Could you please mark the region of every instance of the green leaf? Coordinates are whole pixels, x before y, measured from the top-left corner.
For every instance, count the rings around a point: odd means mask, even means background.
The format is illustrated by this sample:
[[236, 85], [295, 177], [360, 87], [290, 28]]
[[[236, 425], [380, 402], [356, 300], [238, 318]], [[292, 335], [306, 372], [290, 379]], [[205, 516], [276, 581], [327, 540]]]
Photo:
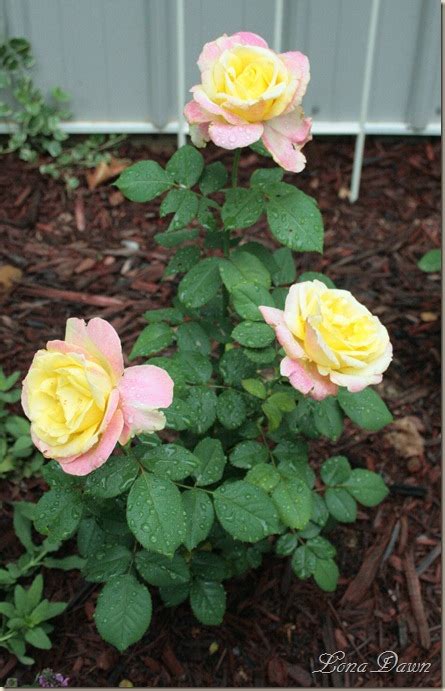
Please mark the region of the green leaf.
[[184, 305], [189, 308], [197, 308], [209, 302], [215, 296], [219, 289], [221, 281], [219, 271], [219, 259], [215, 257], [209, 257], [202, 260], [191, 269], [184, 277], [181, 281], [178, 288], [178, 294], [179, 298]]
[[269, 432], [273, 432], [279, 429], [282, 420], [282, 413], [277, 406], [268, 400], [263, 403], [261, 407], [268, 421]]
[[106, 544], [96, 552], [89, 556], [83, 568], [83, 574], [89, 582], [99, 582], [108, 581], [111, 577], [123, 574], [128, 570], [132, 560], [132, 554], [130, 550], [122, 545], [112, 545]]
[[50, 602], [46, 599], [43, 599], [31, 613], [30, 618], [33, 624], [37, 625], [43, 622], [58, 616], [65, 611], [68, 603], [64, 602]]
[[138, 465], [135, 459], [129, 455], [112, 455], [102, 466], [88, 475], [85, 484], [85, 492], [101, 498], [110, 498], [115, 497], [127, 491], [134, 481], [138, 473]]
[[142, 458], [141, 461], [145, 467], [159, 477], [169, 480], [176, 481], [182, 480], [194, 473], [199, 465], [199, 459], [187, 449], [182, 446], [172, 443], [167, 443], [149, 450]]
[[326, 460], [321, 467], [321, 477], [324, 483], [328, 485], [336, 485], [341, 484], [347, 480], [351, 473], [351, 467], [348, 460], [345, 456], [335, 456]]
[[236, 481], [219, 487], [214, 494], [214, 501], [215, 509], [218, 519], [225, 530], [236, 539], [248, 542], [256, 542], [271, 534], [278, 532], [279, 526], [277, 512], [272, 501], [264, 491], [244, 481]]
[[189, 597], [190, 589], [190, 585], [188, 584], [184, 584], [172, 586], [166, 586], [159, 588], [159, 594], [163, 602], [166, 607], [171, 607], [176, 606], [183, 602]]
[[341, 407], [349, 418], [360, 427], [372, 431], [377, 431], [393, 421], [392, 415], [386, 405], [377, 393], [369, 387], [357, 393], [351, 393], [344, 388], [340, 388], [338, 394], [338, 401]]
[[185, 401], [178, 398], [173, 400], [173, 403], [165, 410], [166, 422], [167, 427], [178, 431], [182, 431], [188, 429], [193, 426], [196, 422], [193, 411], [191, 411], [186, 401]]
[[226, 389], [218, 396], [216, 410], [217, 416], [222, 425], [227, 429], [233, 430], [239, 427], [244, 421], [246, 417], [246, 408], [243, 396], [238, 392], [231, 389]]
[[337, 565], [332, 559], [317, 559], [313, 575], [314, 579], [319, 587], [323, 590], [329, 592], [335, 591], [338, 582], [339, 572]]
[[202, 155], [194, 146], [186, 144], [177, 150], [173, 155], [167, 164], [166, 169], [176, 182], [187, 187], [193, 187], [198, 181], [204, 168], [204, 160]]
[[244, 250], [242, 246], [239, 250], [235, 250], [229, 259], [220, 260], [220, 271], [223, 282], [229, 292], [232, 292], [237, 286], [252, 283], [261, 286], [266, 289], [269, 289], [271, 285], [271, 279], [269, 271], [260, 260], [255, 255]]
[[[169, 262], [164, 272], [164, 276], [170, 276], [179, 273], [185, 273], [193, 267], [199, 259], [200, 255], [200, 249], [195, 246], [188, 246], [179, 249]], [[183, 318], [181, 314], [181, 322]]]
[[160, 587], [169, 586], [173, 586], [188, 583], [190, 579], [190, 570], [184, 558], [176, 553], [171, 559], [163, 555], [157, 554], [143, 550], [138, 552], [135, 559], [137, 570], [145, 581], [152, 585]]
[[255, 322], [245, 321], [237, 325], [232, 332], [232, 337], [242, 345], [251, 348], [263, 348], [269, 345], [275, 340], [275, 332], [269, 325]]
[[437, 272], [441, 271], [441, 249], [432, 249], [425, 253], [422, 257], [417, 264], [418, 268], [427, 273]]
[[277, 407], [281, 412], [285, 412], [290, 413], [296, 406], [294, 394], [282, 391], [274, 393], [268, 398], [268, 402]]
[[230, 230], [246, 228], [252, 225], [259, 219], [264, 207], [263, 198], [260, 192], [254, 189], [238, 188], [226, 190], [226, 199], [222, 209], [222, 220], [226, 229]]
[[329, 487], [326, 491], [324, 498], [327, 507], [331, 515], [338, 521], [346, 523], [351, 523], [355, 521], [357, 516], [357, 507], [355, 499], [345, 489], [334, 487], [336, 488]]
[[195, 386], [190, 392], [187, 398], [187, 403], [193, 416], [194, 422], [190, 430], [199, 435], [203, 434], [214, 424], [216, 417], [216, 410], [217, 398], [215, 392], [211, 389]]
[[286, 526], [300, 530], [306, 526], [311, 516], [312, 508], [312, 494], [310, 490], [303, 480], [296, 478], [290, 478], [288, 479], [282, 479], [272, 492], [272, 498], [278, 511], [281, 520]]
[[[174, 389], [175, 395], [179, 394], [182, 390], [186, 389], [186, 380], [182, 368], [183, 362], [176, 358], [176, 354], [172, 356], [159, 356], [151, 358], [145, 363], [147, 364], [154, 365], [165, 369], [174, 381]], [[165, 412], [167, 412], [167, 408]]]
[[32, 522], [35, 516], [35, 509], [36, 505], [28, 502], [16, 502], [14, 505], [13, 524], [15, 533], [18, 539], [28, 552], [33, 552], [35, 548], [32, 539]]
[[341, 435], [343, 430], [343, 417], [342, 412], [336, 398], [332, 396], [328, 396], [324, 400], [316, 402], [313, 407], [313, 418], [317, 429], [320, 433], [322, 435], [335, 442]]
[[194, 454], [200, 459], [200, 466], [194, 473], [197, 486], [204, 486], [212, 484], [219, 481], [223, 475], [226, 459], [221, 443], [218, 439], [205, 438], [200, 441], [194, 449]]
[[191, 489], [182, 492], [182, 499], [186, 515], [186, 536], [183, 543], [190, 552], [192, 550], [207, 537], [213, 524], [214, 518], [214, 514], [213, 505], [208, 495], [204, 491], [197, 489]]
[[380, 503], [388, 494], [388, 489], [380, 475], [366, 469], [357, 468], [353, 470], [347, 479], [342, 481], [346, 490], [358, 501], [365, 506], [372, 507]]
[[135, 481], [129, 493], [127, 505], [127, 518], [129, 527], [142, 546], [148, 550], [168, 556], [172, 556], [185, 537], [185, 521], [180, 492], [172, 482], [158, 477], [149, 473], [142, 472], [141, 476]]
[[177, 353], [174, 357], [175, 361], [181, 368], [183, 374], [186, 381], [192, 384], [203, 384], [208, 382], [212, 375], [212, 364], [210, 360], [200, 353], [193, 350], [184, 350]]
[[115, 183], [125, 197], [132, 201], [139, 202], [145, 202], [150, 201], [170, 188], [173, 183], [173, 177], [167, 172], [163, 170], [159, 164], [154, 161], [140, 161], [131, 166], [123, 171]]
[[333, 281], [328, 277], [321, 273], [317, 272], [312, 272], [308, 271], [310, 272], [305, 272], [298, 277], [297, 283], [309, 281], [318, 280], [323, 283], [329, 288], [334, 288], [336, 287]]
[[260, 379], [248, 378], [241, 381], [242, 387], [251, 395], [264, 400], [267, 395], [267, 391], [265, 385]]
[[79, 494], [66, 488], [56, 486], [43, 495], [37, 503], [36, 510], [35, 527], [40, 533], [50, 536], [52, 541], [60, 541], [68, 539], [75, 531], [80, 521], [82, 514], [82, 501]]
[[308, 540], [306, 544], [309, 549], [315, 554], [315, 556], [321, 559], [327, 559], [335, 557], [336, 553], [335, 547], [327, 540], [321, 536], [317, 536], [313, 538]]
[[143, 316], [145, 320], [150, 323], [169, 322], [174, 325], [182, 324], [184, 320], [184, 316], [180, 309], [174, 308], [162, 308], [164, 309], [152, 310], [146, 311]]
[[256, 153], [263, 156], [268, 157], [266, 158], [271, 158], [271, 155], [264, 145], [261, 140], [259, 140], [251, 145], [250, 144], [250, 149], [251, 149]]
[[284, 172], [281, 168], [275, 167], [273, 168], [257, 168], [253, 173], [250, 179], [250, 185], [253, 187], [257, 187], [267, 192], [268, 186], [272, 183], [276, 183], [281, 181], [283, 177]]
[[294, 258], [291, 249], [284, 247], [276, 250], [273, 254], [274, 259], [278, 267], [278, 270], [272, 274], [272, 279], [275, 286], [288, 285], [296, 281], [296, 271]]
[[198, 197], [192, 191], [185, 189], [171, 189], [163, 200], [160, 207], [159, 212], [161, 219], [172, 212], [174, 215], [170, 222], [167, 232], [176, 231], [183, 228], [195, 218], [198, 210]]
[[258, 487], [268, 493], [272, 491], [280, 481], [280, 475], [276, 469], [271, 465], [267, 463], [259, 463], [249, 470], [245, 477], [246, 481]]
[[26, 595], [27, 607], [27, 611], [31, 611], [35, 609], [39, 603], [42, 597], [43, 591], [43, 578], [41, 574], [38, 574], [34, 579], [31, 585], [28, 589]]
[[226, 168], [222, 162], [218, 161], [206, 166], [199, 182], [199, 187], [202, 194], [207, 195], [212, 194], [221, 189], [226, 185], [228, 177], [228, 173]]
[[36, 627], [31, 629], [26, 630], [24, 636], [26, 641], [30, 644], [37, 648], [47, 650], [51, 649], [52, 645], [50, 640], [42, 627]]
[[230, 463], [236, 467], [246, 469], [252, 469], [256, 464], [265, 463], [268, 459], [268, 451], [266, 446], [256, 441], [245, 441], [237, 444], [234, 448], [230, 455]]
[[171, 327], [161, 322], [149, 325], [142, 330], [133, 346], [129, 356], [129, 361], [141, 356], [150, 356], [168, 347], [174, 341], [174, 334]]
[[178, 327], [176, 334], [178, 349], [181, 351], [196, 351], [205, 356], [210, 355], [211, 351], [211, 343], [204, 329], [197, 322], [187, 322]]
[[285, 533], [279, 537], [276, 543], [275, 548], [276, 554], [280, 556], [288, 556], [292, 554], [299, 544], [297, 535], [293, 533]]
[[249, 360], [257, 364], [262, 365], [271, 363], [276, 359], [277, 354], [274, 347], [270, 346], [271, 347], [253, 349], [251, 348], [244, 348], [243, 351]]
[[151, 596], [147, 588], [143, 585], [131, 574], [113, 577], [104, 587], [98, 599], [95, 615], [96, 626], [102, 638], [122, 652], [142, 637], [148, 628], [151, 620], [152, 610]]
[[221, 583], [199, 579], [195, 579], [190, 590], [190, 603], [193, 613], [200, 622], [205, 625], [217, 625], [221, 624], [224, 616], [226, 605], [226, 596], [224, 588]]
[[191, 570], [194, 576], [213, 581], [222, 581], [230, 575], [227, 563], [221, 556], [213, 552], [203, 551], [195, 551], [192, 556], [191, 566]]
[[266, 209], [269, 226], [272, 233], [279, 242], [293, 250], [323, 252], [323, 223], [321, 215], [315, 200], [300, 190], [284, 183], [276, 183], [275, 190], [279, 192], [271, 197], [267, 203]]
[[297, 548], [294, 553], [291, 560], [291, 566], [293, 571], [297, 577], [303, 580], [308, 578], [314, 573], [316, 566], [316, 562], [317, 560], [315, 554], [305, 545]]
[[261, 243], [250, 241], [239, 245], [239, 252], [246, 252], [254, 256], [262, 263], [269, 273], [271, 275], [276, 272], [279, 268], [274, 259], [272, 252]]
[[238, 386], [240, 381], [254, 374], [255, 374], [255, 367], [251, 361], [247, 358], [242, 350], [238, 348], [226, 351], [220, 360], [219, 367], [221, 375], [225, 383], [231, 386], [233, 385]]
[[48, 568], [53, 569], [58, 569], [68, 571], [78, 570], [82, 569], [85, 563], [84, 559], [76, 555], [71, 555], [66, 557], [56, 558], [47, 557], [42, 561], [42, 565]]
[[196, 239], [199, 234], [199, 230], [196, 228], [184, 228], [184, 229], [173, 231], [168, 231], [161, 233], [155, 234], [154, 238], [157, 243], [163, 247], [167, 248], [171, 248], [190, 240]]
[[255, 284], [239, 284], [232, 292], [233, 305], [236, 312], [245, 320], [259, 321], [263, 321], [263, 317], [259, 311], [258, 306], [263, 306], [274, 307], [274, 302], [272, 297], [268, 291], [263, 287]]

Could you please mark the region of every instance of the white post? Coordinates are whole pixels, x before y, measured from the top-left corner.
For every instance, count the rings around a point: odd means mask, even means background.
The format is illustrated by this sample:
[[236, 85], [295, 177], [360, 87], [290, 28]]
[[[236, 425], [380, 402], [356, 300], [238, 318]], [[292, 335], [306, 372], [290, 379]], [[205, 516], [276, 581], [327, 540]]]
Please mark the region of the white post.
[[281, 52], [282, 46], [283, 19], [284, 0], [275, 0], [274, 23], [273, 46], [276, 52]]
[[176, 43], [177, 47], [177, 87], [178, 109], [178, 126], [177, 145], [180, 147], [185, 144], [186, 138], [184, 128], [185, 121], [184, 119], [183, 110], [185, 103], [185, 33], [184, 10], [184, 0], [176, 0], [177, 23], [176, 21], [177, 37]]
[[365, 139], [365, 126], [367, 118], [373, 66], [378, 24], [380, 4], [380, 0], [372, 0], [365, 66], [364, 72], [360, 114], [359, 127], [359, 133], [356, 139], [353, 168], [351, 181], [350, 200], [351, 204], [358, 199], [359, 193], [364, 149]]

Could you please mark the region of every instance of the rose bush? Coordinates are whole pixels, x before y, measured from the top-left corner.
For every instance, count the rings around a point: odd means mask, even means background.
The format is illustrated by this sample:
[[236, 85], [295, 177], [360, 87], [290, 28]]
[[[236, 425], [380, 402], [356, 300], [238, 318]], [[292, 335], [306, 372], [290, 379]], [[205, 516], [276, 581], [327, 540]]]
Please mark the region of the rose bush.
[[191, 126], [192, 141], [200, 147], [210, 140], [228, 150], [250, 145], [261, 139], [264, 145], [279, 165], [286, 170], [296, 172], [303, 170], [306, 160], [300, 149], [310, 140], [311, 119], [305, 118], [301, 105], [310, 77], [308, 58], [300, 52], [276, 53], [269, 48], [265, 40], [253, 33], [240, 32], [230, 36], [225, 35], [205, 45], [198, 61], [202, 82], [192, 88], [193, 100], [186, 105], [184, 113]]
[[[337, 442], [346, 416], [365, 430], [377, 431], [393, 419], [387, 407], [370, 385], [379, 382], [392, 354], [384, 325], [346, 291], [337, 288], [327, 276], [314, 272], [300, 273], [294, 251], [323, 252], [323, 221], [315, 200], [283, 180], [283, 170], [268, 164], [255, 170], [245, 187], [236, 185], [240, 150], [234, 152], [230, 184], [225, 166], [219, 161], [207, 165], [198, 149], [186, 144], [174, 154], [164, 168], [153, 161], [140, 161], [124, 171], [115, 184], [127, 198], [141, 204], [162, 195], [160, 216], [170, 221], [153, 239], [163, 247], [176, 249], [165, 269], [165, 278], [178, 286], [171, 307], [145, 312], [146, 324], [134, 344], [128, 359], [141, 358], [144, 364], [124, 370], [118, 337], [104, 322], [72, 322], [64, 342], [52, 342], [37, 355], [25, 382], [24, 401], [38, 446], [56, 460], [46, 464], [44, 475], [51, 488], [36, 505], [35, 527], [53, 541], [76, 536], [84, 578], [103, 585], [94, 616], [100, 634], [121, 651], [142, 637], [151, 620], [151, 587], [157, 587], [165, 606], [175, 606], [187, 599], [200, 623], [214, 625], [222, 622], [226, 606], [225, 580], [259, 566], [266, 551], [290, 558], [293, 572], [300, 579], [313, 578], [319, 587], [329, 592], [336, 588], [339, 575], [331, 534], [338, 522], [351, 523], [357, 518], [357, 503], [372, 508], [388, 494], [382, 476], [363, 467], [352, 467], [347, 458], [334, 453], [327, 458], [311, 458], [309, 441], [321, 437]], [[274, 54], [260, 37], [242, 32], [206, 45], [201, 56], [202, 84], [193, 90], [194, 100], [185, 110], [191, 122], [198, 125], [201, 137], [231, 148], [261, 140], [285, 169], [300, 170], [304, 163], [298, 148], [310, 129], [299, 108], [309, 75], [307, 58], [298, 53]], [[273, 250], [245, 237], [244, 229], [252, 227], [264, 214], [273, 237], [281, 246]], [[98, 469], [118, 439], [122, 443]], [[87, 477], [69, 475], [77, 466]]]

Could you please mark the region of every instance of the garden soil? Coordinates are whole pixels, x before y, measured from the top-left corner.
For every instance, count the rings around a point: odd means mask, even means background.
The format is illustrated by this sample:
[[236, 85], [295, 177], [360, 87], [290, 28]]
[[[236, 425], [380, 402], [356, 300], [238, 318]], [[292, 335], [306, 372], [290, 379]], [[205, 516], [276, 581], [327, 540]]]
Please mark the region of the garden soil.
[[[311, 461], [315, 466], [334, 452], [347, 455], [353, 465], [381, 472], [391, 488], [390, 495], [378, 509], [360, 509], [356, 524], [338, 526], [331, 537], [338, 548], [341, 577], [337, 593], [323, 594], [311, 581], [299, 582], [292, 574], [287, 560], [267, 556], [262, 567], [228, 583], [228, 610], [221, 627], [200, 626], [186, 605], [167, 611], [156, 596], [153, 620], [146, 637], [122, 655], [100, 639], [92, 620], [100, 585], [85, 583], [79, 572], [45, 571], [45, 596], [71, 603], [65, 613], [56, 620], [52, 651], [32, 651], [37, 664], [27, 669], [0, 648], [0, 682], [15, 676], [20, 685], [29, 685], [39, 671], [48, 666], [70, 678], [70, 686], [116, 686], [131, 682], [133, 686], [224, 687], [278, 686], [283, 687], [440, 687], [441, 614], [440, 609], [440, 276], [422, 273], [415, 265], [424, 252], [440, 244], [439, 213], [440, 143], [434, 139], [367, 138], [360, 199], [352, 206], [347, 199], [353, 156], [353, 138], [319, 138], [307, 146], [308, 166], [302, 174], [285, 178], [317, 198], [325, 220], [325, 253], [297, 255], [297, 271], [322, 271], [368, 306], [387, 325], [394, 348], [394, 359], [379, 389], [395, 416], [393, 426], [373, 434], [348, 426], [339, 443], [312, 442]], [[62, 338], [66, 318], [100, 316], [111, 321], [121, 336], [127, 354], [143, 324], [142, 312], [170, 304], [178, 278], [161, 279], [171, 252], [156, 245], [152, 236], [165, 229], [165, 221], [157, 219], [158, 201], [143, 205], [127, 202], [109, 180], [90, 190], [83, 174], [81, 186], [68, 196], [62, 184], [40, 176], [37, 170], [13, 157], [4, 157], [0, 169], [0, 320], [1, 364], [8, 373], [19, 368], [24, 375], [35, 351], [50, 339]], [[41, 478], [1, 483], [0, 551], [6, 561], [16, 558], [21, 551], [12, 529], [10, 500], [38, 500], [46, 486]], [[174, 139], [152, 139], [126, 141], [115, 155], [134, 161], [150, 157], [164, 164], [174, 149]], [[400, 663], [430, 663], [429, 671], [373, 672], [379, 652], [394, 650]], [[347, 661], [361, 667], [359, 671], [320, 673], [319, 656], [344, 650]], [[240, 179], [246, 182], [254, 169], [272, 163], [247, 151], [241, 160]], [[242, 235], [274, 245], [264, 218]], [[209, 146], [205, 158], [230, 164], [231, 154]], [[68, 555], [75, 547], [68, 542], [63, 551]]]

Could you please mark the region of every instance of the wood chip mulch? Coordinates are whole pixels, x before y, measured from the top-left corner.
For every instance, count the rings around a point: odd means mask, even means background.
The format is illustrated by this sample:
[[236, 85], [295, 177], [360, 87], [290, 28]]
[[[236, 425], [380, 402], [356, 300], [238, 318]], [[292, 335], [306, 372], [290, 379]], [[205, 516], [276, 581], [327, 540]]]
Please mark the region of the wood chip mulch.
[[[346, 424], [345, 434], [335, 446], [326, 442], [311, 445], [314, 465], [333, 453], [345, 453], [353, 465], [382, 472], [392, 492], [381, 508], [360, 510], [357, 524], [338, 526], [332, 538], [339, 549], [340, 585], [335, 595], [322, 594], [313, 583], [296, 581], [286, 561], [268, 557], [262, 568], [228, 584], [228, 611], [222, 626], [214, 628], [198, 625], [186, 605], [165, 611], [156, 597], [153, 622], [145, 638], [121, 656], [98, 637], [92, 618], [99, 587], [84, 582], [77, 572], [46, 571], [46, 596], [70, 601], [69, 610], [56, 621], [53, 649], [35, 653], [36, 664], [32, 669], [21, 666], [0, 647], [0, 681], [15, 675], [23, 686], [31, 683], [38, 671], [47, 666], [70, 677], [72, 686], [116, 686], [126, 678], [135, 686], [231, 687], [236, 686], [441, 687], [440, 406], [440, 277], [421, 273], [415, 264], [426, 250], [440, 245], [439, 214], [440, 145], [437, 139], [381, 138], [367, 139], [360, 200], [352, 206], [346, 199], [353, 157], [353, 138], [316, 138], [307, 148], [308, 166], [302, 175], [285, 177], [318, 199], [326, 224], [325, 255], [307, 254], [297, 258], [299, 270], [325, 271], [341, 287], [350, 290], [376, 314], [389, 329], [395, 357], [379, 389], [397, 419], [392, 427], [372, 435]], [[9, 264], [22, 272], [11, 287], [0, 285], [0, 363], [8, 372], [18, 368], [25, 373], [36, 349], [50, 339], [62, 337], [67, 316], [101, 316], [110, 320], [120, 333], [127, 353], [143, 323], [143, 311], [169, 304], [177, 279], [160, 280], [171, 252], [156, 245], [152, 236], [166, 227], [157, 217], [158, 201], [145, 205], [128, 203], [114, 187], [105, 184], [90, 192], [85, 184], [69, 197], [62, 187], [13, 157], [3, 158], [0, 173], [0, 264]], [[153, 158], [164, 164], [175, 146], [172, 140], [153, 139], [122, 144], [118, 156], [132, 159]], [[34, 478], [21, 484], [3, 483], [1, 499], [38, 499], [45, 485]], [[12, 531], [8, 504], [2, 505], [2, 549], [8, 560], [21, 553]], [[320, 654], [345, 652], [345, 661], [358, 666], [320, 674]], [[375, 673], [377, 655], [389, 650], [397, 654], [403, 671]], [[253, 154], [245, 154], [240, 169], [241, 179], [246, 181], [254, 168], [264, 164]], [[250, 239], [262, 238], [273, 247], [264, 219], [244, 233]], [[230, 163], [230, 155], [208, 147], [206, 158]]]

